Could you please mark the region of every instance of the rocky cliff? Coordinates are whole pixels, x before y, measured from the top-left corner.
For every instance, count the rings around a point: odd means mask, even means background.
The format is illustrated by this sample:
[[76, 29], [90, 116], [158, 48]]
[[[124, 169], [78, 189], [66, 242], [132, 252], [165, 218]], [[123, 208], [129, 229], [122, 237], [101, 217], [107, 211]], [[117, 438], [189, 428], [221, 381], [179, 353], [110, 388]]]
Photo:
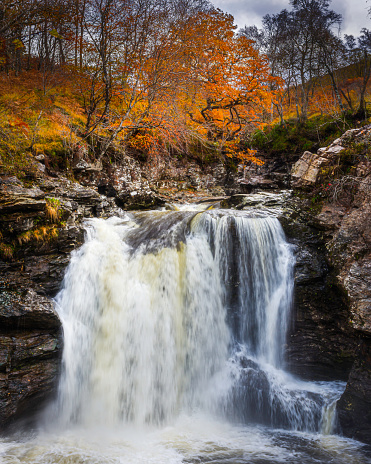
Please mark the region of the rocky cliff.
[[[315, 154], [305, 152], [301, 159], [294, 165], [292, 171], [293, 185], [307, 202], [307, 211], [309, 224], [320, 232], [326, 260], [331, 272], [331, 284], [337, 293], [342, 296], [339, 302], [332, 305], [326, 302], [331, 292], [322, 292], [323, 303], [323, 314], [333, 317], [332, 326], [341, 328], [339, 333], [347, 333], [356, 344], [354, 352], [355, 360], [352, 366], [346, 389], [338, 404], [339, 421], [344, 434], [371, 444], [371, 257], [371, 125], [360, 129], [350, 130], [328, 147], [322, 148]], [[340, 338], [337, 334], [332, 345], [341, 357], [344, 353], [347, 358], [352, 349], [343, 351], [343, 346], [339, 342]], [[319, 285], [323, 288], [325, 280]], [[339, 311], [342, 303], [344, 310]]]

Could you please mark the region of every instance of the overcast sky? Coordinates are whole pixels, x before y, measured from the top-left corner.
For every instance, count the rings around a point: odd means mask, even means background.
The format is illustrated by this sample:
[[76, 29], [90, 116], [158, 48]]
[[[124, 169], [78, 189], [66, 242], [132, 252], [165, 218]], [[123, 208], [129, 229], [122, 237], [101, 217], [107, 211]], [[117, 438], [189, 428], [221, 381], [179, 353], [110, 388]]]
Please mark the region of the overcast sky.
[[[219, 8], [225, 12], [231, 13], [235, 17], [235, 22], [239, 29], [245, 25], [255, 25], [261, 28], [261, 18], [266, 14], [274, 14], [279, 12], [285, 8], [290, 10], [289, 0], [211, 0], [215, 7]], [[367, 14], [368, 8], [371, 7], [371, 0], [331, 0], [330, 8], [343, 16], [343, 20], [341, 32], [347, 34], [352, 34], [358, 37], [361, 28], [365, 27], [371, 30], [371, 19]]]

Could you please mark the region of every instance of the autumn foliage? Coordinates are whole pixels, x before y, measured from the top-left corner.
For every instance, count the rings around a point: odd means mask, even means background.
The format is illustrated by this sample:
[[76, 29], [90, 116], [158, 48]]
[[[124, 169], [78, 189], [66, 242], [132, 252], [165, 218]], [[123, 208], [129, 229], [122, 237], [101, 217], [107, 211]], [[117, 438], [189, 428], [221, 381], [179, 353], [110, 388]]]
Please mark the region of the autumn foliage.
[[[164, 153], [184, 156], [200, 148], [214, 157], [236, 157], [255, 161], [254, 152], [240, 146], [239, 141], [250, 129], [261, 124], [269, 110], [280, 82], [271, 75], [266, 57], [257, 50], [249, 39], [236, 35], [233, 17], [216, 9], [202, 0], [169, 2], [114, 0], [89, 0], [59, 1], [54, 4], [31, 0], [26, 4], [8, 0], [2, 5], [1, 44], [2, 127], [5, 132], [2, 153], [12, 151], [41, 152], [64, 156], [67, 166], [82, 158], [100, 161], [110, 153], [131, 151], [144, 153], [149, 156]], [[21, 145], [15, 140], [23, 137]]]
[[[361, 68], [354, 74], [341, 74], [339, 57], [345, 53], [339, 40], [328, 32], [328, 27], [339, 22], [340, 16], [329, 10], [327, 0], [290, 0], [295, 10], [265, 17], [263, 32], [256, 29], [236, 32], [233, 16], [214, 8], [207, 0], [58, 0], [3, 0], [0, 7], [0, 150], [3, 162], [18, 156], [22, 165], [27, 166], [28, 154], [45, 154], [51, 168], [66, 169], [83, 160], [97, 164], [127, 152], [145, 158], [160, 156], [188, 156], [202, 160], [233, 158], [242, 161], [260, 163], [254, 150], [249, 149], [249, 133], [265, 124], [297, 116], [299, 122], [312, 114], [341, 113], [346, 105], [350, 110], [360, 94], [358, 106], [365, 112], [371, 59], [367, 51], [369, 37], [365, 30], [357, 48], [350, 38], [347, 45], [352, 69]], [[299, 26], [309, 18], [304, 14], [310, 6], [314, 23], [306, 28]], [[300, 68], [296, 58], [300, 51], [304, 65]], [[313, 71], [323, 69], [321, 76]]]

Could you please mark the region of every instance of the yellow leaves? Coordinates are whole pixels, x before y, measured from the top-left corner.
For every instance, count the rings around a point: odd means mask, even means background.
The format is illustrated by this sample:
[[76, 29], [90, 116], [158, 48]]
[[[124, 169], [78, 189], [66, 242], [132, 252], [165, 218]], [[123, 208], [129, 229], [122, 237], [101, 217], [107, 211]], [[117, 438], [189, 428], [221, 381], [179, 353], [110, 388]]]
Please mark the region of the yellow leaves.
[[54, 37], [58, 39], [63, 39], [63, 37], [58, 33], [56, 29], [52, 29], [54, 30], [49, 31], [49, 34]]
[[25, 46], [21, 40], [19, 39], [14, 39], [13, 42], [14, 47], [16, 50], [25, 48]]
[[12, 246], [9, 245], [5, 243], [0, 242], [0, 256], [5, 260], [11, 260], [11, 259], [13, 256], [14, 251], [12, 247]]
[[22, 245], [27, 243], [32, 240], [33, 234], [31, 231], [28, 231], [18, 236], [17, 240], [18, 240], [19, 245]]
[[33, 232], [33, 236], [36, 240], [37, 241], [45, 241], [48, 235], [48, 231], [46, 227], [44, 226], [34, 230]]
[[58, 229], [54, 226], [43, 225], [32, 230], [25, 232], [18, 236], [17, 241], [20, 246], [28, 243], [33, 241], [40, 242], [48, 242], [57, 238], [58, 236]]

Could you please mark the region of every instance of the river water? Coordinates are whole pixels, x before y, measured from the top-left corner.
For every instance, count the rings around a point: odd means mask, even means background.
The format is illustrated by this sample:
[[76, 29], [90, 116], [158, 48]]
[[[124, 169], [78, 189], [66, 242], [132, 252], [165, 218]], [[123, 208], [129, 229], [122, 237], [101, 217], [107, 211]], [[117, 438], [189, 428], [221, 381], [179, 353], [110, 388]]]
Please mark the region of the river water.
[[367, 451], [360, 443], [340, 437], [336, 422], [335, 405], [345, 387], [343, 382], [302, 382], [285, 371], [284, 348], [293, 290], [293, 249], [287, 242], [277, 219], [262, 212], [215, 210], [197, 211], [184, 208], [180, 211], [159, 211], [136, 213], [107, 220], [93, 219], [88, 222], [85, 244], [72, 256], [56, 306], [63, 324], [64, 344], [62, 371], [57, 400], [45, 413], [38, 430], [29, 435], [15, 436], [0, 440], [0, 459], [5, 463], [53, 464], [200, 463], [320, 463], [355, 464], [368, 462]]

